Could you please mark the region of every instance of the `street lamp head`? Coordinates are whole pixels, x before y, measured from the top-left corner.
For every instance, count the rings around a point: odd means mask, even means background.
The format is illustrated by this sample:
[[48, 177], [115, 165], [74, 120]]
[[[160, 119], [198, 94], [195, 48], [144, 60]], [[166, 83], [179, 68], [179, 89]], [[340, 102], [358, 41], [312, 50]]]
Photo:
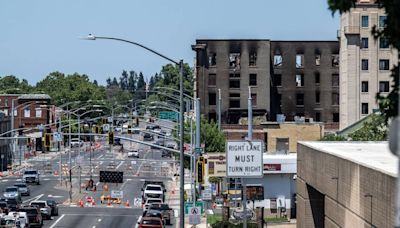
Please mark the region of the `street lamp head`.
[[83, 37], [80, 39], [89, 40], [96, 40], [96, 36], [95, 36], [92, 34], [87, 35], [89, 36]]

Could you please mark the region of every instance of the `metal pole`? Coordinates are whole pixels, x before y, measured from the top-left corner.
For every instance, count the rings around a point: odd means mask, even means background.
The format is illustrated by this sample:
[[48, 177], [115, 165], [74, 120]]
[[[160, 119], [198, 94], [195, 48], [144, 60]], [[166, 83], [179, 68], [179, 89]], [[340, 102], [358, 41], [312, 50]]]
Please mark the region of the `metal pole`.
[[[252, 103], [251, 92], [251, 88], [249, 85], [248, 92], [248, 116], [248, 141], [252, 141], [253, 126]], [[243, 209], [244, 213], [243, 224], [243, 228], [247, 228], [247, 192], [245, 178], [242, 178], [243, 192]]]
[[81, 138], [80, 133], [80, 115], [78, 115], [78, 143], [79, 141], [78, 147], [79, 147], [78, 151], [79, 167], [79, 193], [81, 193], [81, 156], [80, 158], [81, 154], [81, 150], [80, 143]]
[[[59, 154], [60, 158], [59, 156], [60, 162], [59, 169], [60, 181], [60, 185], [62, 185], [62, 159], [61, 146], [61, 142], [58, 142], [59, 148]], [[59, 118], [59, 126], [58, 133], [61, 134], [61, 113], [58, 115], [60, 115]]]
[[180, 121], [179, 125], [180, 140], [179, 145], [180, 143], [180, 228], [184, 228], [184, 220], [185, 222], [184, 216], [185, 218], [184, 211], [184, 152], [183, 148], [184, 132], [183, 123], [184, 125], [183, 116], [183, 111], [184, 107], [183, 100], [183, 60], [180, 60], [179, 65], [180, 77], [179, 82], [180, 80], [180, 116], [179, 121]]
[[194, 193], [195, 193], [194, 189], [194, 185], [193, 178], [195, 181], [194, 174], [195, 170], [194, 172], [195, 165], [193, 163], [194, 154], [193, 145], [193, 124], [192, 117], [190, 117], [190, 156], [191, 154], [190, 161], [191, 166], [190, 168], [191, 172], [190, 173], [190, 181], [192, 193], [192, 200], [194, 203]]
[[[193, 203], [195, 207], [196, 197], [196, 193], [197, 185], [196, 187], [197, 171], [197, 157], [198, 155], [196, 151], [197, 148], [201, 148], [200, 133], [201, 124], [200, 107], [200, 98], [198, 98], [195, 100], [196, 108], [196, 122], [195, 127], [196, 125], [195, 132], [195, 151], [194, 155], [195, 177], [195, 181], [194, 183], [195, 187], [194, 201]], [[200, 185], [199, 183], [199, 187], [200, 189]]]
[[72, 203], [72, 165], [71, 154], [72, 150], [71, 145], [71, 112], [70, 114], [69, 109], [67, 105], [68, 120], [69, 126], [69, 138], [68, 142], [69, 152], [69, 172], [70, 190], [69, 195], [70, 199], [70, 203]]
[[13, 138], [12, 141], [12, 156], [14, 159], [15, 155], [15, 149], [16, 151], [15, 145], [16, 147], [15, 143], [15, 139], [14, 124], [14, 111], [15, 107], [14, 102], [15, 99], [12, 99], [11, 104], [12, 102], [11, 115], [11, 126], [12, 134], [11, 134]]
[[220, 132], [221, 129], [221, 89], [218, 89], [218, 128]]

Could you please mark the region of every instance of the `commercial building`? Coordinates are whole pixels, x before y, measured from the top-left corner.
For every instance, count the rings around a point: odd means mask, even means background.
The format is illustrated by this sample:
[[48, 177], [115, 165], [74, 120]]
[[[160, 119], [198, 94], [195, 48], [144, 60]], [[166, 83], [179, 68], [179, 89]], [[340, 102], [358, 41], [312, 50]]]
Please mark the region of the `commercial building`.
[[[11, 140], [7, 139], [0, 139], [0, 172], [7, 170], [7, 166], [11, 163], [12, 159], [11, 146], [10, 144]], [[11, 120], [9, 117], [5, 116], [5, 114], [0, 112], [0, 134], [2, 134], [11, 130]], [[7, 134], [3, 135], [3, 137], [11, 137], [11, 132]]]
[[358, 0], [355, 7], [348, 12], [341, 15], [341, 22], [339, 34], [340, 50], [340, 130], [350, 125], [371, 113], [379, 107], [376, 101], [376, 94], [386, 95], [390, 92], [393, 82], [390, 76], [392, 66], [398, 62], [398, 51], [388, 44], [388, 40], [384, 38], [376, 40], [371, 32], [374, 26], [378, 29], [383, 29], [386, 25], [386, 15], [384, 9], [378, 7], [374, 0]]
[[[277, 152], [284, 153], [295, 153], [297, 150], [297, 141], [308, 141], [319, 140], [323, 137], [324, 131], [324, 124], [315, 122], [311, 123], [295, 122], [284, 122], [280, 123], [276, 122], [264, 122], [259, 125], [255, 125], [253, 131], [253, 139], [262, 140], [265, 144], [265, 148], [266, 152], [271, 153]], [[227, 140], [242, 140], [248, 133], [247, 125], [223, 125], [223, 131], [225, 134]]]
[[[6, 117], [7, 116], [12, 116], [12, 111], [13, 104], [15, 109], [14, 112], [14, 124], [13, 128], [16, 129], [22, 126], [25, 128], [35, 128], [40, 125], [44, 125], [50, 123], [54, 119], [51, 112], [47, 107], [50, 103], [51, 99], [49, 95], [45, 94], [0, 94], [0, 112], [4, 113]], [[43, 108], [44, 105], [47, 108]]]
[[223, 124], [238, 124], [242, 117], [247, 117], [247, 110], [249, 87], [251, 87], [251, 94], [253, 105], [253, 114], [255, 119], [259, 118], [265, 121], [276, 121], [276, 114], [284, 114], [287, 121], [294, 121], [296, 116], [325, 123], [327, 129], [338, 129], [339, 121], [339, 43], [335, 41], [281, 41], [259, 40], [215, 40], [199, 39], [191, 48], [196, 51], [196, 72], [195, 95], [201, 99], [201, 112], [209, 119], [217, 119], [219, 101], [221, 97], [221, 119]]
[[398, 172], [398, 158], [389, 151], [387, 142], [300, 142], [298, 146], [297, 183], [297, 227], [301, 228], [326, 227], [332, 228], [341, 227], [375, 227], [384, 228], [394, 227], [395, 207], [395, 189]]

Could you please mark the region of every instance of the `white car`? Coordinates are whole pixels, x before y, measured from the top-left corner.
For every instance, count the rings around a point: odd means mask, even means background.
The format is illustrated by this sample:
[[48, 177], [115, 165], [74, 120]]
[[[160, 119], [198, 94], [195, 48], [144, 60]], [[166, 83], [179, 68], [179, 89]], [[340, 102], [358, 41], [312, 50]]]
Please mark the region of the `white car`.
[[139, 154], [138, 150], [129, 150], [128, 153], [128, 158], [139, 158]]
[[84, 143], [83, 142], [83, 141], [77, 138], [73, 138], [72, 140], [71, 138], [71, 147], [82, 147]]
[[17, 212], [13, 211], [15, 212], [10, 212], [9, 211], [8, 216], [12, 216], [12, 217], [16, 218], [18, 224], [18, 222], [19, 220], [20, 228], [25, 228], [29, 227], [29, 221], [28, 216], [26, 212]]
[[41, 213], [43, 217], [49, 220], [51, 219], [52, 209], [51, 208], [47, 203], [47, 201], [43, 200], [35, 200], [37, 201], [32, 201], [30, 202], [30, 206], [35, 206], [39, 207]]
[[151, 204], [156, 203], [163, 203], [163, 200], [159, 198], [147, 198], [146, 202], [144, 203], [143, 210], [145, 211], [149, 208]]

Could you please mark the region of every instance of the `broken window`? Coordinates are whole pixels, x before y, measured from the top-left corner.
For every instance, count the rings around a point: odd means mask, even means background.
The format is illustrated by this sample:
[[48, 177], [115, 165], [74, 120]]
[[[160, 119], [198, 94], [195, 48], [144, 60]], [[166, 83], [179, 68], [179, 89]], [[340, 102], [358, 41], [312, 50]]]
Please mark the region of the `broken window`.
[[333, 122], [339, 122], [339, 113], [334, 113], [333, 112], [332, 117]]
[[331, 58], [332, 58], [332, 67], [339, 67], [339, 55], [337, 54], [333, 54]]
[[229, 107], [232, 108], [240, 108], [240, 100], [230, 100], [229, 103]]
[[230, 80], [229, 83], [229, 88], [240, 89], [240, 80]]
[[304, 55], [302, 54], [297, 54], [296, 57], [296, 68], [303, 68], [304, 66]]
[[230, 53], [229, 55], [229, 59], [230, 67], [233, 68], [240, 68], [240, 53]]
[[252, 101], [252, 105], [255, 106], [257, 105], [257, 94], [256, 93], [252, 93], [251, 95]]
[[256, 66], [257, 58], [257, 53], [253, 52], [251, 54], [250, 52], [249, 59], [249, 66]]
[[216, 53], [210, 53], [209, 58], [209, 66], [215, 66], [216, 64]]
[[277, 54], [275, 55], [274, 56], [274, 67], [278, 67], [282, 66], [282, 60], [283, 62], [282, 55], [278, 54]]
[[249, 77], [249, 85], [252, 86], [257, 86], [257, 74], [250, 74]]
[[333, 93], [332, 94], [332, 105], [339, 105], [339, 93], [335, 92]]
[[321, 73], [317, 72], [315, 74], [315, 84], [318, 84], [316, 85], [320, 84], [320, 74]]
[[273, 81], [276, 87], [277, 86], [282, 86], [282, 75], [280, 74], [276, 74], [274, 75], [274, 79]]
[[339, 74], [332, 74], [332, 86], [334, 87], [338, 87], [339, 85]]
[[304, 75], [302, 74], [297, 74], [296, 77], [296, 86], [299, 87], [303, 87], [304, 85]]
[[216, 86], [216, 74], [209, 74], [208, 83], [209, 86]]
[[303, 93], [299, 93], [297, 94], [296, 95], [296, 105], [300, 106], [304, 106], [304, 95]]
[[320, 66], [321, 59], [321, 55], [320, 54], [316, 54], [315, 57], [315, 62], [316, 66]]
[[216, 105], [216, 93], [209, 93], [208, 95], [209, 101], [209, 105]]
[[315, 93], [315, 103], [318, 104], [320, 103], [320, 93], [321, 92], [317, 91]]
[[238, 73], [230, 73], [229, 76], [231, 78], [240, 78], [240, 74]]

